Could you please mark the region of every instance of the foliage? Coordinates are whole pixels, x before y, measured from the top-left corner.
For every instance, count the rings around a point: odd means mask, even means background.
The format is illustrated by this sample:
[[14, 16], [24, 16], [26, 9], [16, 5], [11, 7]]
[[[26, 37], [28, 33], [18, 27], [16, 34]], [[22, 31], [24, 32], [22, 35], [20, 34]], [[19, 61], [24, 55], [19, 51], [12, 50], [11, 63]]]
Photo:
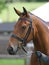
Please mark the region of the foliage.
[[48, 2], [49, 0], [36, 0], [39, 2]]
[[38, 2], [36, 1], [41, 2], [49, 1], [49, 0], [13, 0], [14, 3], [14, 1], [18, 1], [29, 2]]
[[7, 4], [19, 1], [20, 2], [31, 2], [35, 1], [33, 2], [40, 1], [38, 2], [43, 1], [49, 1], [49, 0], [0, 0], [0, 12], [2, 12], [2, 10], [6, 8], [6, 4], [9, 3]]
[[6, 6], [5, 1], [7, 0], [0, 0], [0, 14], [1, 12]]
[[25, 7], [28, 11], [32, 11], [38, 7], [39, 7], [45, 3], [46, 2], [17, 2], [15, 3], [10, 3], [8, 4], [8, 8], [2, 11], [1, 15], [0, 13], [0, 18], [1, 18], [3, 22], [13, 22], [17, 20], [18, 18], [18, 17], [13, 8], [14, 7], [19, 10], [22, 11], [23, 11], [22, 7]]

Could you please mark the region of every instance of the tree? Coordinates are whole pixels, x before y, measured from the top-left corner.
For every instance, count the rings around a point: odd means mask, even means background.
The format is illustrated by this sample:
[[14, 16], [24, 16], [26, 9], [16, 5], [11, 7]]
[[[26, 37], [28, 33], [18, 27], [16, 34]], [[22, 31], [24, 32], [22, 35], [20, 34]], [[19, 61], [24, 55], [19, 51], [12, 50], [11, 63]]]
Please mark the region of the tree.
[[35, 1], [42, 2], [48, 2], [49, 0], [37, 0]]
[[5, 7], [6, 7], [6, 3], [4, 2], [7, 0], [0, 0], [0, 14]]

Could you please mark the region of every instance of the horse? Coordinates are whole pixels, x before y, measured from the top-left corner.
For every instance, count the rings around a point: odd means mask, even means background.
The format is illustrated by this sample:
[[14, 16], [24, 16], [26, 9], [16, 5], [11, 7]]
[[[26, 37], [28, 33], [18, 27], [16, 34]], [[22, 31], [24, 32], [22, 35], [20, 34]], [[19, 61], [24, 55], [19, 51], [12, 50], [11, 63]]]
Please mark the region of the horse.
[[[14, 10], [19, 17], [19, 18], [15, 25], [14, 24], [14, 29], [11, 36], [9, 40], [8, 46], [7, 50], [8, 48], [8, 53], [12, 55], [16, 54], [18, 50], [18, 49], [22, 47], [25, 52], [25, 49], [23, 47], [25, 47], [27, 43], [31, 41], [32, 39], [33, 41], [34, 47], [34, 51], [39, 51], [47, 55], [48, 57], [49, 53], [49, 30], [47, 26], [42, 19], [35, 15], [30, 12], [27, 11], [26, 8], [23, 7], [23, 12], [21, 12], [14, 7]], [[30, 63], [30, 65], [38, 65], [39, 64], [36, 54], [33, 54], [32, 52]], [[41, 61], [41, 65], [47, 65], [47, 64]]]

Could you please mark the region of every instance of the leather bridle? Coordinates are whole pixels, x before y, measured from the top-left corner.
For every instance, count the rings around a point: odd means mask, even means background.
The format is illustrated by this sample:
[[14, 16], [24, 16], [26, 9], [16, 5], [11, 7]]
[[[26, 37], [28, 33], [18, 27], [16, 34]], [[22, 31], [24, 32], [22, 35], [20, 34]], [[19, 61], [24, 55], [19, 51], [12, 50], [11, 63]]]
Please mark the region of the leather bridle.
[[[27, 32], [24, 38], [21, 38], [19, 36], [13, 33], [11, 36], [12, 37], [18, 40], [23, 43], [24, 46], [26, 46], [27, 40], [29, 36], [32, 28], [32, 19], [30, 18], [30, 19], [27, 19], [27, 18], [20, 18], [19, 20], [23, 20], [24, 21], [25, 22], [25, 21], [28, 21], [30, 24], [29, 24], [29, 28], [28, 28]], [[26, 53], [28, 52], [24, 49], [23, 45], [22, 48]], [[24, 20], [26, 20], [24, 21]]]

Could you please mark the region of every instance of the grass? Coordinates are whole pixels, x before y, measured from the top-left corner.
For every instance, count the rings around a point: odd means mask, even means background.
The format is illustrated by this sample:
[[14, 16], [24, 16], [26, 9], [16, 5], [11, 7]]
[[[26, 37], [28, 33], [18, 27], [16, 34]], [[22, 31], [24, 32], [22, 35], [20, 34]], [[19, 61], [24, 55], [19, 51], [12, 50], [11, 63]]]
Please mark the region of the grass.
[[15, 60], [17, 59], [11, 59], [13, 60], [9, 59], [0, 59], [0, 65], [24, 65], [24, 60], [22, 58], [21, 60], [19, 59]]
[[31, 11], [39, 7], [45, 3], [46, 2], [17, 2], [15, 3], [14, 3], [10, 4], [12, 3], [7, 4], [8, 8], [2, 11], [1, 15], [0, 13], [0, 18], [5, 22], [10, 22], [8, 21], [12, 22], [13, 20], [13, 22], [17, 20], [18, 18], [18, 17], [14, 11], [13, 7], [14, 7], [19, 10], [22, 11], [23, 11], [22, 7], [24, 7], [29, 11]]

